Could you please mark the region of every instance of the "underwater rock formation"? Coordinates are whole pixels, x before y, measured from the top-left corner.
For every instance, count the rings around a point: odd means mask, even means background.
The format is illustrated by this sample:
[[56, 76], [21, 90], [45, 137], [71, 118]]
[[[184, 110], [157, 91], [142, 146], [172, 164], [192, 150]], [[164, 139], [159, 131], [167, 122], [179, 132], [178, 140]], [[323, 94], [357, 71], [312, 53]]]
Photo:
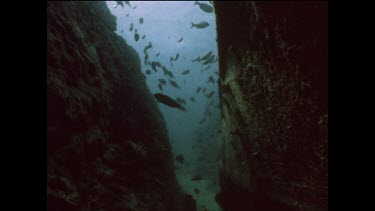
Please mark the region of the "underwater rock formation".
[[195, 210], [195, 202], [191, 197], [182, 194], [179, 190], [173, 170], [172, 155], [164, 120], [151, 94], [146, 86], [145, 79], [140, 70], [140, 59], [134, 49], [127, 45], [126, 40], [115, 34], [116, 26], [115, 17], [110, 14], [105, 2], [57, 2], [47, 2], [47, 202], [48, 210], [190, 210]]
[[248, 2], [220, 1], [215, 3], [215, 13], [216, 11], [220, 74], [219, 86], [222, 114], [222, 136], [220, 176], [221, 191], [216, 198], [225, 211], [259, 210], [328, 210], [328, 177], [327, 162], [328, 138], [327, 132], [328, 118], [328, 31], [328, 19], [327, 2]]

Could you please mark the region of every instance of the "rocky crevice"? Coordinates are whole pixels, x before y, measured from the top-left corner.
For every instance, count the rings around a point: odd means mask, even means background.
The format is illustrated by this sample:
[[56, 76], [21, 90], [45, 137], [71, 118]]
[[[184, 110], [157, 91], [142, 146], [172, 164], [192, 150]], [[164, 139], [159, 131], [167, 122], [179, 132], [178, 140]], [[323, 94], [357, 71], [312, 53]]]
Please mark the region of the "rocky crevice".
[[127, 45], [126, 40], [115, 34], [116, 26], [115, 17], [111, 14], [104, 2], [47, 2], [47, 200], [48, 210], [195, 210], [194, 202], [191, 197], [182, 194], [179, 190], [173, 170], [172, 155], [164, 120], [146, 85], [144, 76], [141, 74], [139, 57], [133, 48]]

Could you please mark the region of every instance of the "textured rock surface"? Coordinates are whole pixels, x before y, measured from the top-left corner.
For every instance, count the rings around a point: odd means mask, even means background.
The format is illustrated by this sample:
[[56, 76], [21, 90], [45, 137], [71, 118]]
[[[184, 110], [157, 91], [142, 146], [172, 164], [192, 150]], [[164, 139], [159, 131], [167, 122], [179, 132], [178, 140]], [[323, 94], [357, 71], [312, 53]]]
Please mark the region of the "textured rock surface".
[[180, 194], [173, 171], [171, 150], [163, 119], [146, 85], [140, 70], [140, 60], [134, 49], [128, 46], [125, 41], [114, 33], [116, 26], [115, 17], [110, 14], [105, 2], [47, 2], [47, 146], [47, 196], [48, 210], [183, 210], [187, 207], [194, 211], [194, 201], [187, 196]]
[[327, 2], [231, 2], [215, 2], [217, 21], [220, 74], [220, 81], [219, 85], [222, 110], [222, 139], [220, 177], [222, 191], [216, 198], [225, 210], [316, 210], [327, 210], [328, 199], [327, 192], [328, 173], [327, 168], [328, 140], [327, 136], [328, 112], [327, 98], [328, 64], [328, 50], [327, 41], [328, 21]]

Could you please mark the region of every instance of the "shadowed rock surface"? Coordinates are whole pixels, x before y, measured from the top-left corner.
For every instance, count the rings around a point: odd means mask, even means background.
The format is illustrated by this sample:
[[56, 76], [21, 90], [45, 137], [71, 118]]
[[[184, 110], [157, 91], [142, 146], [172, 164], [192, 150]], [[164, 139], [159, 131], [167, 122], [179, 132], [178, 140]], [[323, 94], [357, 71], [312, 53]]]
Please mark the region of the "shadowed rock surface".
[[328, 45], [327, 40], [328, 22], [327, 2], [228, 2], [215, 2], [215, 10], [217, 17], [217, 27], [220, 74], [219, 84], [222, 113], [222, 136], [220, 176], [221, 191], [216, 198], [225, 211], [258, 210], [328, 210], [327, 184], [328, 180], [327, 161], [328, 140], [327, 136], [328, 114], [327, 95], [328, 73]]
[[47, 202], [48, 210], [172, 210], [195, 210], [195, 203], [192, 198], [180, 192], [173, 170], [171, 149], [163, 117], [145, 83], [145, 78], [140, 69], [140, 59], [134, 50], [126, 44], [125, 40], [115, 34], [116, 26], [115, 17], [110, 14], [105, 2], [47, 2]]

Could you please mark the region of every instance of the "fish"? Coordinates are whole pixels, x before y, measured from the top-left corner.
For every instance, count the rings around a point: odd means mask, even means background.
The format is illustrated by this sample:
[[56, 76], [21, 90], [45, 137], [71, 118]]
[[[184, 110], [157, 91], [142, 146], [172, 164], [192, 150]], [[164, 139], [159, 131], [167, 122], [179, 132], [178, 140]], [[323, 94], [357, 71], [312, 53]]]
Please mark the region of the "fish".
[[145, 48], [143, 50], [145, 54], [147, 54], [147, 50], [151, 48], [153, 48], [153, 46], [151, 42], [150, 41], [146, 47], [145, 45]]
[[182, 154], [178, 154], [180, 155], [177, 155], [175, 159], [177, 159], [175, 160], [182, 164], [184, 162], [184, 158]]
[[135, 41], [137, 42], [139, 39], [140, 38], [138, 33], [135, 33], [134, 36]]
[[195, 103], [196, 102], [194, 98], [194, 97], [189, 98], [191, 99], [191, 101]]
[[158, 79], [159, 81], [162, 85], [166, 85], [166, 81], [163, 79]]
[[205, 93], [206, 89], [207, 88], [203, 88], [202, 92]]
[[212, 51], [210, 51], [206, 53], [201, 59], [202, 60], [206, 60], [207, 59], [212, 55]]
[[158, 86], [158, 87], [162, 92], [163, 88], [162, 85], [159, 83]]
[[201, 193], [200, 192], [198, 188], [194, 188], [195, 193], [197, 194]]
[[209, 97], [207, 98], [211, 98], [214, 93], [214, 91], [211, 92], [205, 96]]
[[137, 7], [137, 5], [136, 5], [131, 9], [136, 9]]
[[168, 71], [167, 75], [172, 78], [174, 78], [174, 76], [172, 72], [170, 71]]
[[190, 70], [187, 69], [183, 71], [182, 72], [181, 74], [185, 75], [191, 72], [190, 71]]
[[218, 75], [218, 72], [214, 72], [214, 74]]
[[142, 17], [139, 19], [140, 24], [143, 24], [144, 20]]
[[156, 93], [155, 95], [154, 93], [154, 96], [157, 100], [158, 101], [166, 105], [171, 107], [176, 108], [182, 111], [186, 111], [186, 109], [181, 105], [171, 98], [170, 97], [160, 93]]
[[165, 75], [169, 75], [168, 74], [170, 71], [164, 66], [162, 66], [162, 69]]
[[199, 123], [200, 124], [204, 123], [205, 122], [205, 118], [202, 118]]
[[114, 8], [117, 8], [118, 5], [120, 5], [123, 9], [124, 5], [123, 1], [116, 1], [116, 4]]
[[196, 58], [192, 60], [192, 62], [201, 61], [201, 59], [199, 55], [197, 58], [196, 56]]
[[130, 4], [129, 1], [124, 1], [126, 5], [127, 4], [130, 8], [131, 6]]
[[176, 82], [172, 80], [169, 80], [169, 82], [172, 86], [176, 88], [180, 88]]
[[179, 57], [179, 53], [177, 53], [175, 57], [176, 58], [170, 57], [170, 63], [172, 61], [176, 61]]
[[204, 21], [194, 24], [195, 23], [191, 22], [191, 28], [195, 27], [196, 28], [201, 29], [205, 28], [209, 26], [209, 23], [205, 21]]
[[132, 24], [131, 22], [130, 29], [129, 28], [130, 32], [132, 32], [134, 28], [133, 22]]
[[202, 72], [208, 70], [209, 68], [210, 70], [211, 64], [207, 65], [202, 69]]
[[146, 35], [143, 35], [142, 38], [142, 39], [146, 39], [145, 38]]
[[160, 53], [159, 51], [156, 55], [157, 58], [160, 54]]
[[148, 69], [144, 72], [148, 75], [152, 74], [151, 73], [151, 70]]
[[202, 179], [202, 176], [200, 175], [196, 175], [190, 180], [195, 181], [197, 181]]
[[156, 69], [157, 63], [154, 61], [152, 61], [151, 63], [151, 67], [155, 72], [159, 71]]
[[127, 13], [126, 16], [129, 16], [129, 13]]
[[215, 83], [215, 82], [212, 76], [209, 76], [208, 83], [209, 83], [212, 82], [210, 83]]
[[161, 67], [161, 63], [157, 61], [156, 63], [155, 61], [155, 65], [158, 67]]
[[206, 58], [206, 62], [205, 60], [202, 64], [207, 65], [212, 63], [214, 58], [215, 58], [215, 55], [213, 55], [207, 59]]
[[183, 39], [183, 37], [181, 37], [178, 41], [179, 44]]
[[147, 55], [146, 53], [144, 58], [145, 62], [146, 64], [149, 57], [148, 53]]
[[196, 94], [197, 93], [201, 91], [201, 87], [199, 85], [196, 90]]
[[213, 7], [209, 5], [204, 3], [200, 3], [197, 1], [195, 1], [194, 5], [198, 5], [200, 8], [202, 10], [207, 13], [212, 13], [213, 11]]

